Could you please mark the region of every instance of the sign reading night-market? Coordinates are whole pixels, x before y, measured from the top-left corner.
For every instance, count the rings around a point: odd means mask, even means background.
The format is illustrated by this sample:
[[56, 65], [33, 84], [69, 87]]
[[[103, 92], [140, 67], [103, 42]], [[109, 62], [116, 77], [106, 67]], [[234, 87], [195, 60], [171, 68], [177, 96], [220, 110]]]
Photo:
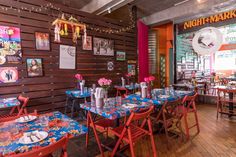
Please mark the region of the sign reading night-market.
[[231, 19], [236, 18], [236, 10], [232, 10], [230, 11], [229, 11], [221, 13], [207, 17], [203, 17], [196, 19], [184, 22], [183, 29], [184, 27], [184, 31], [185, 30], [196, 27], [201, 26], [206, 24], [210, 24], [223, 21]]

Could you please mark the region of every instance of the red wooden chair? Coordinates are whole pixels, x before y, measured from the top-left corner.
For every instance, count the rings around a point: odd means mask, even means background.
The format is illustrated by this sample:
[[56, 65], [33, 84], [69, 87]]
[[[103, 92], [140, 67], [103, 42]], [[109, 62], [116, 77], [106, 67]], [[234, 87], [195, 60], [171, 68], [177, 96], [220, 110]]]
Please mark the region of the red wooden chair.
[[[153, 114], [151, 118], [155, 124], [162, 124], [162, 128], [160, 128], [165, 130], [166, 137], [168, 141], [168, 143], [171, 138], [179, 137], [177, 136], [181, 135], [182, 138], [183, 133], [181, 123], [181, 119], [183, 116], [182, 104], [182, 100], [180, 99], [176, 99], [178, 100], [170, 101], [166, 101], [163, 105], [159, 112], [157, 114]], [[177, 132], [178, 130], [179, 132]], [[180, 132], [180, 134], [178, 133]]]
[[[157, 155], [156, 148], [153, 135], [152, 126], [151, 122], [150, 117], [149, 117], [152, 112], [154, 108], [154, 106], [153, 105], [150, 109], [144, 112], [140, 113], [134, 113], [133, 111], [125, 124], [113, 129], [110, 129], [110, 132], [119, 138], [112, 152], [112, 153], [111, 157], [114, 157], [117, 150], [121, 143], [122, 142], [124, 141], [130, 145], [131, 155], [133, 157], [135, 157], [134, 149], [132, 145], [143, 137], [148, 135], [151, 139], [151, 143], [153, 151], [153, 156], [156, 157]], [[142, 120], [142, 121], [141, 125], [137, 125], [137, 123], [131, 123], [133, 122], [140, 121], [138, 120]], [[144, 128], [146, 123], [148, 124], [148, 130], [147, 130]]]
[[[128, 91], [129, 93], [128, 89], [127, 89], [124, 87], [116, 87], [117, 93], [116, 91], [116, 96], [122, 96], [124, 99], [125, 95], [128, 95]], [[121, 93], [124, 92], [124, 94]]]
[[217, 119], [218, 117], [219, 112], [221, 114], [226, 114], [230, 116], [236, 116], [236, 112], [235, 114], [234, 109], [236, 106], [236, 100], [235, 98], [236, 94], [236, 90], [234, 89], [224, 89], [218, 88], [218, 92], [217, 95], [218, 93], [217, 104]]
[[[28, 97], [24, 97], [20, 95], [18, 98], [18, 99], [21, 103], [21, 104], [20, 106], [16, 106], [12, 108], [9, 114], [6, 114], [0, 115], [0, 119], [5, 119], [13, 117], [15, 117], [19, 116], [23, 114], [27, 114], [27, 110], [26, 107], [29, 100], [29, 99]], [[14, 111], [18, 110], [17, 111], [17, 112]]]
[[68, 157], [67, 150], [67, 145], [69, 137], [68, 135], [64, 136], [63, 138], [56, 142], [50, 145], [49, 146], [36, 148], [30, 151], [25, 153], [14, 154], [8, 155], [10, 156], [4, 156], [7, 157], [52, 157], [52, 153], [60, 149], [62, 149], [61, 156], [62, 157]]
[[[16, 115], [12, 115], [5, 117], [0, 118], [0, 123], [3, 122], [11, 121], [16, 119], [22, 116], [29, 115], [28, 113], [26, 114]], [[37, 116], [38, 115], [37, 110], [33, 110], [35, 111], [32, 113], [30, 113], [30, 115], [34, 115]]]
[[115, 126], [115, 124], [114, 120], [106, 119], [99, 119], [94, 122], [93, 118], [92, 117], [91, 112], [88, 112], [87, 115], [87, 125], [88, 131], [86, 135], [86, 147], [88, 147], [89, 141], [89, 127], [91, 127], [93, 129], [94, 135], [98, 145], [100, 152], [102, 156], [103, 157], [104, 157], [104, 153], [102, 148], [100, 140], [98, 136], [97, 131], [101, 132], [102, 133], [106, 133], [106, 138], [108, 135], [108, 129]]
[[[185, 96], [182, 102], [183, 104], [183, 108], [184, 106], [183, 110], [184, 115], [183, 115], [185, 126], [186, 134], [188, 140], [189, 138], [189, 130], [193, 128], [193, 127], [197, 127], [197, 133], [201, 132], [200, 131], [199, 123], [197, 114], [196, 103], [195, 105], [196, 98], [198, 94], [197, 93], [193, 96]], [[189, 126], [187, 118], [189, 113], [193, 113], [195, 118], [195, 124], [194, 124], [191, 126]]]

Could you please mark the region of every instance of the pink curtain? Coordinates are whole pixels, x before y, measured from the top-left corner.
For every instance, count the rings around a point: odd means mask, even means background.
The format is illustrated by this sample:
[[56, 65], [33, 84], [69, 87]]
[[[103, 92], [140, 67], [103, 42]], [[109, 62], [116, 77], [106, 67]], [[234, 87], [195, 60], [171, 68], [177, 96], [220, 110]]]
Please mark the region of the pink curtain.
[[149, 74], [148, 53], [148, 26], [147, 26], [142, 22], [139, 20], [137, 24], [138, 30], [138, 52], [139, 68], [139, 82], [140, 82], [144, 81], [144, 77], [147, 77]]

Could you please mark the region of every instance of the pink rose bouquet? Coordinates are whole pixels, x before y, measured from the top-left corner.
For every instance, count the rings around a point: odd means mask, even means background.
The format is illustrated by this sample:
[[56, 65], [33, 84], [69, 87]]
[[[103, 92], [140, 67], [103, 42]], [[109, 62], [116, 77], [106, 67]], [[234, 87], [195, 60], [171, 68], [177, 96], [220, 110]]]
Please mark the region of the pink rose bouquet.
[[83, 80], [83, 78], [81, 74], [76, 74], [75, 77], [78, 81], [79, 82]]
[[153, 82], [155, 79], [155, 77], [153, 76], [148, 76], [150, 77], [146, 77], [145, 76], [144, 81], [148, 83], [149, 84], [150, 82], [152, 87], [153, 86]]
[[112, 82], [112, 80], [104, 78], [101, 78], [98, 80], [98, 84], [103, 88], [106, 90], [109, 88]]

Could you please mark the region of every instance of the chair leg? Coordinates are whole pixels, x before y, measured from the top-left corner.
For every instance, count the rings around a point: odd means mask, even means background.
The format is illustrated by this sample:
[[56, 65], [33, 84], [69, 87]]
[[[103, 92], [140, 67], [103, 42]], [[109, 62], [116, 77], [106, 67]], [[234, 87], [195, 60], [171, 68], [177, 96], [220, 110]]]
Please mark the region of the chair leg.
[[129, 143], [130, 147], [131, 155], [132, 157], [136, 157], [135, 156], [134, 150], [133, 143], [131, 135], [131, 132], [129, 128], [128, 130]]
[[184, 117], [185, 128], [187, 140], [189, 140], [189, 135], [190, 137], [189, 133], [189, 129], [187, 119], [187, 113], [185, 113], [183, 117]]
[[86, 113], [88, 114], [92, 128], [95, 136], [95, 138], [97, 142], [100, 152], [102, 156], [103, 157], [104, 157], [104, 154], [102, 148], [101, 143], [97, 134], [96, 128], [94, 123], [92, 119], [91, 113], [90, 112]]
[[153, 133], [151, 121], [152, 120], [148, 119], [148, 125], [150, 133], [151, 144], [153, 152], [153, 157], [157, 157], [156, 145], [155, 144]]
[[72, 103], [71, 112], [71, 118], [73, 118], [74, 111], [75, 99], [74, 99]]
[[118, 141], [117, 141], [115, 146], [113, 150], [112, 151], [111, 157], [114, 157], [116, 152], [119, 147], [121, 142], [122, 142], [122, 139], [127, 129], [126, 129], [124, 130], [123, 131], [121, 135], [120, 134]]
[[195, 119], [197, 127], [197, 131], [199, 131], [196, 133], [200, 133], [199, 121], [198, 120], [197, 111], [194, 111]]
[[86, 149], [88, 147], [89, 141], [89, 133], [90, 123], [90, 119], [87, 113], [87, 124], [88, 132], [86, 134]]

